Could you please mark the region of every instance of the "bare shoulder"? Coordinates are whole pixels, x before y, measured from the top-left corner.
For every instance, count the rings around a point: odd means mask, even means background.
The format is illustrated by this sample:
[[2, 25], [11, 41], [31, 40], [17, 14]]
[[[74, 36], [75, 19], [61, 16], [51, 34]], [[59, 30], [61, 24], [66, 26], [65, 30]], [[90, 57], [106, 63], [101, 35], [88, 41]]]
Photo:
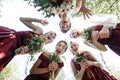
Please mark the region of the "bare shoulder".
[[47, 57], [48, 57], [50, 53], [46, 51], [45, 50], [42, 54]]

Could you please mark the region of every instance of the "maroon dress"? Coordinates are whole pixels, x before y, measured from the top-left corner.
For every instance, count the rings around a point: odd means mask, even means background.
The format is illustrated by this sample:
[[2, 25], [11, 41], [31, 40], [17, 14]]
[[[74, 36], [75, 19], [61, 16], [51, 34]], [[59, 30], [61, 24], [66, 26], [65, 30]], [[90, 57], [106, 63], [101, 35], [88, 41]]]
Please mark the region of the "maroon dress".
[[15, 52], [14, 51], [18, 48], [22, 46], [25, 46], [26, 45], [26, 41], [32, 37], [33, 33], [29, 31], [21, 31], [17, 32], [14, 30], [1, 26], [0, 27], [0, 71], [2, 71], [5, 67], [12, 59], [15, 55]]
[[[46, 73], [40, 74], [30, 74], [23, 80], [49, 80], [49, 76], [50, 78], [49, 74], [50, 72]], [[42, 54], [39, 56], [39, 58], [42, 62], [41, 63], [38, 67], [39, 68], [47, 68], [49, 64], [49, 60], [48, 57], [47, 57]], [[58, 68], [60, 68], [64, 66], [63, 61], [62, 63], [58, 63]]]
[[[102, 39], [98, 39], [99, 42], [105, 45], [109, 45], [107, 46], [117, 54], [120, 56], [120, 23], [118, 23], [115, 29], [110, 29], [110, 34], [109, 38]], [[101, 25], [96, 25], [98, 26], [94, 26], [95, 30], [96, 30], [100, 31], [103, 26]]]
[[[89, 68], [92, 74], [92, 78], [89, 78], [88, 74], [87, 76], [87, 72], [86, 70], [83, 76], [82, 79], [83, 80], [117, 80], [115, 77], [103, 69], [99, 67], [94, 66], [90, 66]], [[74, 59], [72, 59], [72, 61], [75, 67], [79, 72], [81, 68], [81, 66], [80, 65], [76, 63]], [[93, 61], [97, 61], [95, 60], [94, 60], [92, 56], [88, 54], [87, 55], [87, 60]], [[82, 56], [85, 54], [83, 53], [82, 53], [78, 56]], [[95, 78], [96, 79], [94, 79], [94, 78]]]

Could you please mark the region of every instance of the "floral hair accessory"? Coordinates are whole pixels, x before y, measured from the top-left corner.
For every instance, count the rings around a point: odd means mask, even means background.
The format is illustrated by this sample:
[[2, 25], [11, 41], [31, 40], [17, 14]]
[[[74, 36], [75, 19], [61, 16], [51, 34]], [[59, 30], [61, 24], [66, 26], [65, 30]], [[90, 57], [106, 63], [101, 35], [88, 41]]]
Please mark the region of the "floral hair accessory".
[[67, 10], [68, 11], [73, 8], [73, 6], [71, 2], [64, 0], [35, 0], [31, 1], [31, 0], [29, 1], [29, 5], [32, 1], [34, 7], [36, 7], [34, 8], [38, 7], [40, 8], [36, 11], [43, 11], [43, 13], [41, 14], [45, 15], [45, 19], [46, 17], [55, 16], [55, 14], [58, 14], [63, 11]]

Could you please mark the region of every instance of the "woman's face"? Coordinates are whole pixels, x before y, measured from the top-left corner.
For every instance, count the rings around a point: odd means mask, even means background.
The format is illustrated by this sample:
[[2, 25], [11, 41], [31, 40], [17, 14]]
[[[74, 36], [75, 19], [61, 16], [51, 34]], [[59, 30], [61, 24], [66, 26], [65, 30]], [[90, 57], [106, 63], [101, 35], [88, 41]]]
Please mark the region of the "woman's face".
[[77, 43], [72, 41], [71, 43], [70, 41], [71, 49], [73, 52], [78, 52], [79, 46]]
[[52, 42], [56, 37], [56, 33], [55, 33], [51, 31], [47, 33], [46, 33], [44, 37], [45, 42], [48, 43]]
[[67, 48], [67, 44], [63, 41], [62, 41], [58, 42], [58, 44], [56, 46], [56, 54], [59, 55], [63, 54], [66, 50]]
[[77, 30], [73, 30], [71, 33], [71, 35], [73, 38], [77, 38], [83, 33]]
[[61, 30], [67, 31], [71, 28], [71, 24], [70, 20], [67, 16], [66, 14], [63, 14], [61, 17], [60, 23], [59, 23]]

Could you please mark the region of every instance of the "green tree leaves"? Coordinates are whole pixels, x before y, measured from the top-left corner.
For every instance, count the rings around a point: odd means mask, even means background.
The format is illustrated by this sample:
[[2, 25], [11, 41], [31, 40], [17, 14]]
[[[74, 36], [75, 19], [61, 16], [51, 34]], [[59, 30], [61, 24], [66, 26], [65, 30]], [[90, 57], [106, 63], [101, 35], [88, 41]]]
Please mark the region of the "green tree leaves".
[[120, 3], [120, 0], [87, 0], [87, 4], [86, 2], [87, 7], [91, 10], [93, 14], [113, 14], [117, 16], [120, 21], [120, 5], [119, 7]]

